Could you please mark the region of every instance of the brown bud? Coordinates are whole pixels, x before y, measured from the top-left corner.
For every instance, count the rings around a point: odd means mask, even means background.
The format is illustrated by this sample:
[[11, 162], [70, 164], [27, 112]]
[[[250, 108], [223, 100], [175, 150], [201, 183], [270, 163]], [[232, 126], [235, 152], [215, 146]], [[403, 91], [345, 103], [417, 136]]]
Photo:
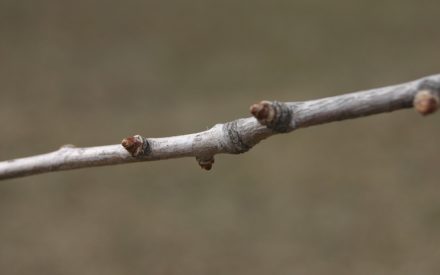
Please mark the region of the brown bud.
[[261, 101], [261, 102], [257, 104], [253, 104], [250, 108], [251, 113], [261, 124], [266, 125], [272, 121], [275, 115], [275, 111], [273, 107], [271, 102], [267, 101]]
[[427, 115], [433, 113], [438, 109], [440, 104], [440, 100], [438, 94], [433, 92], [429, 90], [420, 90], [416, 95], [413, 102], [414, 107], [417, 111], [418, 112], [423, 115]]
[[215, 162], [214, 157], [202, 158], [204, 157], [196, 157], [196, 159], [198, 162], [201, 168], [208, 171], [212, 169], [213, 163]]
[[144, 140], [140, 135], [136, 135], [134, 136], [128, 137], [122, 140], [121, 145], [134, 157], [138, 156], [143, 153], [143, 148]]

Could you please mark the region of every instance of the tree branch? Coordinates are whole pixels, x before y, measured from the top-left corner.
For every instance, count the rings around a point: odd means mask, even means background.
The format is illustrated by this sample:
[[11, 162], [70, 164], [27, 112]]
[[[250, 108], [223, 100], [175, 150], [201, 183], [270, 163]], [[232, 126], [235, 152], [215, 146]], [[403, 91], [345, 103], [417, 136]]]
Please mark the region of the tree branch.
[[124, 139], [121, 144], [95, 147], [79, 148], [70, 145], [61, 147], [59, 150], [45, 154], [0, 162], [0, 179], [4, 179], [27, 176], [41, 173], [89, 167], [144, 161], [148, 161], [187, 157], [195, 157], [201, 167], [210, 170], [214, 161], [214, 155], [222, 153], [237, 154], [246, 152], [260, 141], [274, 134], [285, 133], [304, 127], [392, 111], [407, 108], [414, 106], [417, 111], [423, 115], [431, 114], [440, 106], [440, 74], [427, 77], [414, 81], [398, 85], [303, 102], [289, 102], [285, 103], [265, 101], [252, 105], [250, 110], [254, 117], [240, 119], [222, 124], [218, 124], [206, 131], [187, 135], [159, 138], [146, 138], [139, 135], [129, 137]]

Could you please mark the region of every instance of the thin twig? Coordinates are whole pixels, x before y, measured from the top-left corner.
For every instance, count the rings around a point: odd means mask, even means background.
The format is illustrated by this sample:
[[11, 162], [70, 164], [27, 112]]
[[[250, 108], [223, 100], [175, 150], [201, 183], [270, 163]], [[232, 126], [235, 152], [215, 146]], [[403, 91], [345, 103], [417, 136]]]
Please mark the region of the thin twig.
[[186, 157], [195, 157], [201, 167], [210, 170], [214, 161], [214, 155], [222, 153], [237, 154], [246, 152], [260, 141], [272, 135], [280, 133], [286, 133], [296, 129], [314, 125], [355, 118], [407, 108], [414, 106], [417, 111], [423, 115], [432, 113], [439, 108], [440, 100], [440, 74], [422, 78], [418, 80], [398, 85], [303, 102], [289, 102], [285, 103], [265, 101], [252, 105], [250, 110], [254, 117], [239, 119], [222, 124], [218, 124], [206, 131], [187, 135], [159, 138], [146, 138], [139, 135], [132, 136], [124, 139], [121, 144], [95, 147], [79, 148], [72, 146], [63, 146], [59, 150], [45, 154], [0, 162], [0, 179], [4, 179], [27, 176], [47, 172], [134, 162], [159, 160]]

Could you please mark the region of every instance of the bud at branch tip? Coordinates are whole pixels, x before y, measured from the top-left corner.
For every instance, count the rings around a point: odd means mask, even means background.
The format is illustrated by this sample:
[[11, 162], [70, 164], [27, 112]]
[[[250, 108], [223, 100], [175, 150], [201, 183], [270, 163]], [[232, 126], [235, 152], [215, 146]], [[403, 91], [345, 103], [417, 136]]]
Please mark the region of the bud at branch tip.
[[440, 103], [440, 99], [438, 93], [433, 92], [430, 90], [425, 89], [423, 90], [418, 91], [414, 98], [413, 104], [416, 111], [425, 116], [426, 115], [433, 113], [439, 108]]

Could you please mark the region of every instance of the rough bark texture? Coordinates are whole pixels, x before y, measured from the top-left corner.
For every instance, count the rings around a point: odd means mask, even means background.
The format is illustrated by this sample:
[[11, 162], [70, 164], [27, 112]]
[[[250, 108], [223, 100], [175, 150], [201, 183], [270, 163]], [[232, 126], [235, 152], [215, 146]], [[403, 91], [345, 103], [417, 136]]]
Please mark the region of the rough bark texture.
[[285, 133], [300, 128], [326, 123], [413, 107], [423, 115], [431, 114], [439, 107], [440, 89], [440, 75], [434, 75], [403, 84], [304, 102], [289, 102], [285, 103], [265, 101], [252, 105], [250, 110], [254, 117], [239, 119], [222, 124], [218, 124], [206, 131], [187, 135], [159, 138], [148, 138], [138, 135], [125, 138], [121, 144], [95, 147], [79, 148], [72, 146], [63, 146], [59, 150], [45, 154], [0, 162], [0, 179], [5, 179], [55, 171], [133, 162], [158, 160], [185, 157], [195, 157], [201, 167], [210, 170], [214, 161], [214, 155], [222, 153], [237, 154], [246, 152], [261, 140], [278, 133]]

